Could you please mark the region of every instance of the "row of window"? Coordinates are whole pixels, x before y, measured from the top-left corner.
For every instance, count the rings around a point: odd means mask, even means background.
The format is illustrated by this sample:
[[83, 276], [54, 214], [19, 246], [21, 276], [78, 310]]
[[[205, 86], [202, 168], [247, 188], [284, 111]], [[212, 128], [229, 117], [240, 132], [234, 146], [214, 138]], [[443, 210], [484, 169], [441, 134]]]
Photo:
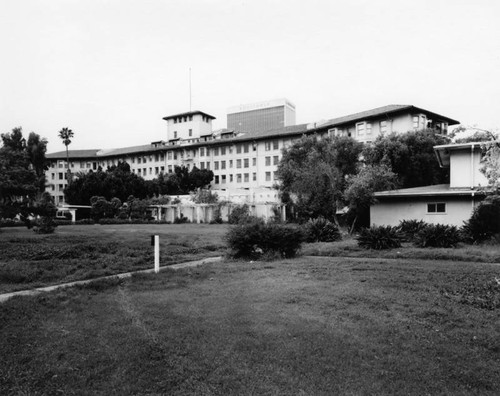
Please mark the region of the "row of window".
[[[242, 173], [244, 174], [239, 173], [234, 175], [233, 174], [225, 175], [226, 174], [220, 175], [214, 175], [214, 184], [226, 184], [227, 182], [232, 183], [236, 180], [236, 183], [246, 183], [250, 182], [250, 173]], [[277, 172], [265, 172], [265, 181], [269, 182], [273, 180], [278, 180]], [[257, 173], [253, 172], [252, 175], [252, 181], [257, 181]]]

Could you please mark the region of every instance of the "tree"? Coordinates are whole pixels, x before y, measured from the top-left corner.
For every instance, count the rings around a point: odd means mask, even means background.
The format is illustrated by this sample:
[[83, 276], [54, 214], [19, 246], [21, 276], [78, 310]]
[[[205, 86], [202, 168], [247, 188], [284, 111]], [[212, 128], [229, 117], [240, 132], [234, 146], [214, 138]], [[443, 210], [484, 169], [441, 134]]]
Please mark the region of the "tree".
[[59, 136], [62, 140], [64, 144], [66, 147], [66, 155], [67, 163], [66, 161], [67, 166], [68, 182], [72, 181], [71, 180], [71, 172], [69, 162], [69, 154], [68, 147], [70, 143], [71, 145], [71, 140], [74, 136], [74, 134], [72, 130], [66, 127], [62, 128], [59, 132]]
[[367, 146], [363, 152], [364, 161], [369, 165], [374, 165], [383, 164], [387, 166], [398, 175], [398, 180], [400, 188], [408, 188], [436, 184], [443, 184], [448, 182], [448, 170], [440, 168], [435, 156], [433, 146], [447, 143], [446, 138], [438, 135], [432, 130], [422, 130], [420, 131], [412, 131], [402, 134], [393, 133], [379, 136], [371, 146]]
[[483, 151], [482, 166], [480, 170], [486, 177], [488, 181], [489, 186], [495, 189], [500, 189], [500, 142], [496, 141], [483, 144], [482, 149]]
[[48, 210], [49, 206], [50, 196], [42, 194], [45, 186], [45, 178], [44, 173], [46, 165], [45, 155], [46, 147], [46, 140], [32, 132], [27, 143], [22, 134], [22, 128], [14, 128], [11, 133], [1, 135], [3, 145], [0, 149], [0, 217], [12, 218], [18, 216], [29, 225], [28, 217], [37, 215], [50, 216], [52, 212]]
[[362, 144], [349, 137], [340, 137], [319, 139], [315, 136], [308, 136], [303, 138], [285, 150], [277, 171], [280, 182], [278, 186], [283, 202], [293, 204], [297, 209], [299, 220], [305, 220], [322, 216], [328, 219], [336, 221], [336, 212], [338, 207], [342, 205], [343, 194], [346, 184], [346, 176], [356, 173], [358, 160], [362, 148]]
[[45, 172], [48, 168], [48, 164], [45, 156], [47, 148], [47, 139], [41, 137], [37, 134], [32, 131], [29, 135], [26, 148], [29, 160], [33, 167], [38, 179], [38, 187], [40, 192], [43, 192], [45, 188]]
[[375, 192], [393, 189], [396, 187], [397, 175], [386, 165], [369, 165], [361, 168], [358, 174], [348, 180], [348, 185], [344, 195], [349, 207], [350, 213], [353, 218], [350, 229], [350, 233], [353, 232], [359, 219], [364, 217], [365, 219], [363, 226], [369, 226], [369, 219], [367, 224], [366, 217], [369, 217], [369, 212], [370, 206], [376, 202], [374, 195]]

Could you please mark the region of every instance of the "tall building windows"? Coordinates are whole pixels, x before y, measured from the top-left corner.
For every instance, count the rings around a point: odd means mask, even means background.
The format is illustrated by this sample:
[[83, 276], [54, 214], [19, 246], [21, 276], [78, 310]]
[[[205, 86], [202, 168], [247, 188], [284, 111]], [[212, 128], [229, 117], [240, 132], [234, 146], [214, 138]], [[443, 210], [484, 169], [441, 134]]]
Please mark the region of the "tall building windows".
[[265, 172], [265, 181], [271, 181], [271, 172]]
[[200, 150], [200, 157], [206, 156], [205, 155], [205, 149], [206, 148], [202, 147], [198, 150]]
[[222, 170], [226, 169], [226, 161], [224, 160], [222, 161], [221, 162], [221, 168]]
[[364, 136], [365, 132], [365, 123], [363, 122], [361, 122], [356, 124], [356, 130], [357, 136]]
[[244, 168], [248, 168], [249, 166], [249, 160], [250, 159], [246, 158], [244, 160]]
[[243, 148], [244, 153], [248, 153], [249, 151], [249, 144], [245, 144], [244, 143]]
[[265, 166], [270, 166], [271, 164], [271, 158], [270, 156], [266, 156], [265, 159]]
[[177, 139], [177, 131], [174, 131], [174, 139]]
[[217, 147], [213, 148], [213, 154], [214, 156], [218, 156], [219, 154], [219, 149], [220, 148]]
[[222, 155], [226, 155], [226, 147], [224, 146], [220, 148], [221, 154]]
[[241, 174], [237, 174], [237, 181], [236, 179], [237, 183], [241, 183], [242, 181], [242, 176]]
[[273, 156], [273, 165], [278, 165], [279, 163], [279, 156]]
[[189, 131], [189, 137], [193, 136], [192, 135], [192, 129], [189, 129], [188, 133]]
[[380, 133], [383, 134], [387, 132], [387, 121], [385, 120], [382, 121], [381, 120], [379, 125]]
[[278, 150], [279, 148], [279, 141], [277, 140], [273, 140], [273, 150]]
[[236, 162], [236, 168], [241, 168], [241, 159], [237, 159]]
[[219, 170], [219, 161], [215, 161], [214, 164], [214, 170]]
[[256, 160], [258, 160], [254, 157], [253, 159], [252, 157], [252, 166], [256, 166]]
[[229, 160], [229, 168], [233, 168], [233, 160]]
[[239, 154], [241, 153], [241, 145], [239, 144], [237, 145], [236, 146], [236, 153]]
[[249, 173], [245, 173], [244, 176], [244, 182], [247, 183], [249, 182]]
[[266, 141], [265, 144], [265, 151], [270, 151], [271, 149], [271, 143], [270, 141]]

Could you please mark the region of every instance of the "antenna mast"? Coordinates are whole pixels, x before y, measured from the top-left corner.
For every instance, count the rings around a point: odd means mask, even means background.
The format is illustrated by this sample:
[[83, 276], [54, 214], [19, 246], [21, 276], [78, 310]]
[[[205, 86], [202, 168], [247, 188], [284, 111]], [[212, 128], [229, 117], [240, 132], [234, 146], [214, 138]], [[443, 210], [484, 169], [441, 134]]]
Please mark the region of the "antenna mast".
[[191, 113], [192, 109], [192, 101], [191, 84], [191, 68], [189, 68], [189, 110]]

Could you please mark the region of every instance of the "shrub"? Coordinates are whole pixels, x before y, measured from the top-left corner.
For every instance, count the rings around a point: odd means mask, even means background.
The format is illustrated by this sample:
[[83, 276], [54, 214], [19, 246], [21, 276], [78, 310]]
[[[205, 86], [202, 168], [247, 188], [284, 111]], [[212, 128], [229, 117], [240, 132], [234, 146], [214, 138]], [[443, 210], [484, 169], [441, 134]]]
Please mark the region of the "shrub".
[[411, 220], [402, 220], [397, 227], [400, 233], [401, 238], [405, 241], [412, 241], [415, 237], [415, 235], [430, 224], [420, 220], [413, 219]]
[[266, 223], [261, 219], [253, 219], [251, 222], [238, 224], [230, 229], [226, 237], [228, 245], [231, 250], [231, 256], [237, 258], [273, 258], [277, 257], [282, 258], [288, 258], [295, 257], [300, 249], [303, 235], [300, 229], [295, 226], [272, 223]]
[[445, 248], [454, 247], [461, 241], [461, 236], [459, 230], [454, 226], [438, 224], [429, 224], [417, 233], [415, 239], [415, 245], [418, 247], [441, 247]]
[[361, 231], [357, 239], [359, 246], [368, 249], [380, 250], [385, 249], [396, 248], [401, 246], [401, 238], [399, 234], [399, 230], [395, 227], [387, 226], [373, 226], [373, 227], [361, 230]]
[[465, 222], [461, 230], [465, 240], [472, 243], [476, 243], [488, 240], [500, 232], [500, 196], [496, 195], [488, 197], [480, 204], [475, 208], [469, 220]]
[[43, 216], [34, 221], [33, 231], [36, 233], [43, 234], [50, 234], [54, 232], [57, 225], [52, 217], [48, 216]]
[[236, 224], [247, 221], [249, 216], [250, 216], [249, 207], [246, 203], [242, 205], [238, 205], [234, 207], [228, 217], [228, 223], [231, 224]]
[[0, 219], [0, 228], [5, 227], [23, 227], [27, 225], [23, 222], [19, 220], [11, 219]]
[[75, 224], [82, 225], [94, 225], [95, 223], [94, 219], [86, 218], [88, 219], [81, 219], [76, 221]]
[[174, 220], [174, 224], [181, 224], [188, 223], [189, 221], [189, 219], [181, 213], [180, 216], [175, 218]]
[[310, 219], [305, 225], [305, 238], [306, 242], [331, 242], [336, 241], [341, 239], [341, 235], [339, 230], [336, 224], [322, 217], [319, 217], [315, 219]]

